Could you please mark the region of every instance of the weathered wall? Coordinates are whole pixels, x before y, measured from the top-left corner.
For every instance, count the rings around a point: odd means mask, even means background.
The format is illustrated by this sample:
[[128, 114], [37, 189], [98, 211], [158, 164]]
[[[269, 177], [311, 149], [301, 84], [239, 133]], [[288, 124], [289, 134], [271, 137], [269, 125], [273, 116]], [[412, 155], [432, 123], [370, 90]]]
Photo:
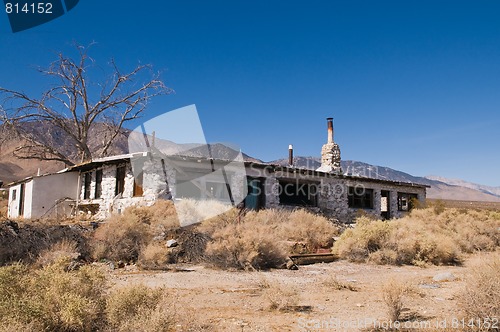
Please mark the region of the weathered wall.
[[[54, 174], [51, 175], [34, 178], [32, 182], [33, 184], [32, 195], [33, 199], [30, 203], [32, 207], [31, 218], [38, 218], [46, 216], [53, 213], [56, 214], [63, 214], [70, 213], [70, 210], [66, 210], [69, 206], [62, 204], [57, 204], [58, 201], [65, 198], [76, 200], [77, 190], [78, 174], [75, 172], [70, 172], [66, 173]], [[28, 203], [28, 197], [26, 197], [26, 203]], [[29, 218], [27, 214], [25, 217]]]
[[[300, 171], [292, 173], [278, 171], [280, 172], [267, 172], [265, 182], [266, 208], [288, 207], [280, 203], [279, 198], [279, 180], [291, 180], [298, 181], [302, 183], [318, 183], [317, 198], [317, 208], [311, 207], [305, 207], [313, 211], [319, 210], [330, 217], [335, 218], [343, 222], [351, 222], [360, 214], [367, 214], [372, 215], [377, 218], [381, 218], [381, 209], [382, 191], [390, 191], [389, 200], [390, 218], [398, 218], [404, 216], [407, 212], [398, 210], [398, 193], [403, 193], [416, 194], [421, 203], [425, 203], [426, 193], [425, 188], [408, 185], [376, 181], [369, 179], [346, 177], [326, 176], [322, 177], [302, 174]], [[368, 209], [350, 208], [349, 205], [348, 187], [360, 186], [364, 188], [373, 190], [373, 208]]]
[[[425, 202], [425, 188], [378, 181], [368, 179], [321, 174], [312, 175], [305, 170], [281, 170], [273, 166], [265, 167], [255, 167], [251, 164], [246, 166], [246, 176], [263, 179], [263, 186], [266, 208], [295, 208], [281, 204], [279, 195], [280, 189], [279, 180], [290, 180], [311, 183], [317, 186], [316, 207], [308, 207], [314, 211], [324, 213], [343, 222], [352, 222], [361, 210], [348, 207], [348, 186], [361, 186], [368, 189], [373, 189], [373, 209], [362, 209], [363, 212], [381, 218], [381, 190], [390, 191], [390, 217], [402, 217], [406, 212], [398, 210], [398, 192], [417, 194], [421, 201]], [[100, 203], [97, 218], [102, 218], [113, 212], [122, 212], [127, 206], [138, 205], [151, 205], [157, 198], [177, 199], [176, 186], [177, 176], [185, 176], [175, 168], [180, 166], [187, 169], [191, 166], [191, 171], [196, 173], [196, 164], [192, 162], [186, 162], [173, 168], [168, 162], [163, 166], [160, 159], [146, 160], [143, 165], [143, 197], [133, 197], [134, 180], [130, 163], [127, 164], [124, 193], [115, 197], [116, 175], [116, 169], [118, 165], [108, 165], [103, 167], [102, 192], [102, 198], [97, 200], [93, 197], [95, 190], [95, 169], [92, 173], [91, 199], [83, 200], [84, 191], [83, 186], [85, 175], [81, 174], [80, 185], [81, 183], [80, 194], [81, 203]], [[243, 199], [246, 188], [244, 177], [236, 176], [229, 169], [228, 178], [233, 184], [235, 203]], [[220, 176], [200, 173], [200, 177], [195, 179], [200, 187], [205, 188], [207, 182], [220, 180]]]

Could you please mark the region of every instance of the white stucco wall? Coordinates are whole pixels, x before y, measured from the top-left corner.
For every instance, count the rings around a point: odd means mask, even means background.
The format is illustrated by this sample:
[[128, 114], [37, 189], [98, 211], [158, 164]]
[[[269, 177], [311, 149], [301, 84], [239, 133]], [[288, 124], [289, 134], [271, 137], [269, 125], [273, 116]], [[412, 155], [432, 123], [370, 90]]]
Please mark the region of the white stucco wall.
[[[21, 217], [26, 218], [30, 218], [32, 214], [32, 197], [33, 179], [32, 179], [22, 184], [18, 184], [9, 188], [8, 213], [8, 218], [17, 218]], [[20, 206], [22, 200], [24, 200], [23, 209], [22, 213], [19, 213]], [[24, 184], [23, 192], [21, 194], [21, 188]], [[14, 198], [14, 191], [16, 192], [15, 199]]]

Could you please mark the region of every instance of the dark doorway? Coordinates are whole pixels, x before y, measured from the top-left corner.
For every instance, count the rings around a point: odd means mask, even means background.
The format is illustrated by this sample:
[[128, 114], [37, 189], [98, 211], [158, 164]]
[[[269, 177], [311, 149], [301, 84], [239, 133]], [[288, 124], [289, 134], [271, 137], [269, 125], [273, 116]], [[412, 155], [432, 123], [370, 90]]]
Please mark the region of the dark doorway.
[[24, 183], [20, 185], [20, 189], [19, 200], [20, 198], [19, 207], [19, 215], [20, 217], [24, 216], [24, 210], [25, 192], [25, 185]]
[[382, 190], [381, 193], [381, 217], [385, 220], [390, 219], [391, 217], [390, 204], [390, 193], [391, 192]]
[[254, 210], [258, 210], [265, 206], [265, 193], [263, 184], [265, 180], [261, 178], [257, 178], [247, 177], [247, 183], [248, 193], [244, 201], [245, 208]]

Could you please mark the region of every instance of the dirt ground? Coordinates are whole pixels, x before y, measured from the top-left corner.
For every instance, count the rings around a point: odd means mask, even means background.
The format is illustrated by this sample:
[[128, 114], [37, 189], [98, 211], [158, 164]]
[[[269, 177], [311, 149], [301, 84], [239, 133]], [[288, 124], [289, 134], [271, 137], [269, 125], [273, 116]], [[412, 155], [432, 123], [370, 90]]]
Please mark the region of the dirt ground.
[[[483, 259], [490, 259], [490, 253], [470, 255], [462, 266], [432, 266], [423, 268], [412, 266], [387, 266], [351, 263], [343, 261], [302, 266], [297, 270], [273, 270], [266, 272], [221, 271], [199, 266], [176, 266], [177, 271], [157, 272], [143, 272], [132, 266], [110, 272], [114, 288], [132, 284], [143, 284], [153, 287], [164, 287], [171, 293], [176, 312], [184, 316], [184, 322], [179, 324], [179, 330], [186, 328], [181, 324], [197, 326], [200, 331], [204, 325], [215, 331], [368, 331], [388, 326], [386, 306], [383, 300], [381, 286], [392, 279], [411, 285], [411, 292], [404, 297], [403, 320], [398, 327], [411, 327], [416, 330], [438, 330], [436, 326], [458, 331], [463, 330], [456, 327], [451, 329], [453, 320], [459, 318], [457, 295], [461, 293], [465, 285], [464, 278], [473, 265]], [[284, 310], [270, 310], [269, 293], [280, 296], [276, 284], [288, 292], [296, 290], [298, 302]], [[434, 276], [450, 272], [455, 278], [449, 281], [433, 281]], [[333, 277], [342, 284], [352, 286], [356, 290], [338, 289], [330, 284]], [[282, 297], [286, 299], [295, 298], [293, 294]]]

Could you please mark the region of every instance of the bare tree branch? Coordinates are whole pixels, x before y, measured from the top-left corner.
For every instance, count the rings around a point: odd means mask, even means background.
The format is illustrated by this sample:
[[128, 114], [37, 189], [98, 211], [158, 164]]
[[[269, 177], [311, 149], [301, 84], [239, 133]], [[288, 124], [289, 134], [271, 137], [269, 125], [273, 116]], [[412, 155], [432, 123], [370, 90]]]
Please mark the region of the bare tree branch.
[[[153, 72], [150, 65], [139, 65], [127, 73], [122, 73], [113, 58], [110, 62], [111, 74], [98, 82], [93, 81], [92, 69], [95, 61], [88, 56], [88, 47], [76, 46], [79, 58], [75, 60], [61, 53], [57, 55], [57, 59], [46, 68], [38, 70], [49, 79], [53, 86], [37, 98], [20, 91], [0, 87], [0, 94], [3, 98], [0, 110], [0, 126], [3, 132], [7, 130], [12, 134], [25, 140], [25, 145], [17, 148], [14, 153], [18, 158], [61, 161], [69, 165], [107, 155], [117, 138], [124, 134], [124, 126], [127, 122], [139, 118], [145, 110], [149, 101], [156, 96], [169, 94], [173, 91], [164, 85], [158, 74]], [[103, 140], [96, 140], [93, 133], [98, 133]]]

